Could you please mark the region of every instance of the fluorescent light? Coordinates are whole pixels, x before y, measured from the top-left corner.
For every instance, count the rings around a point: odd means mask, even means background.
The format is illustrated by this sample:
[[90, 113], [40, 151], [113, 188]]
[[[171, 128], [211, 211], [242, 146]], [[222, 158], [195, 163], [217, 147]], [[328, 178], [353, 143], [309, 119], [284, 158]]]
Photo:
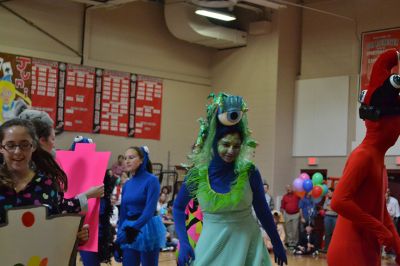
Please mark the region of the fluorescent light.
[[204, 16], [220, 20], [227, 21], [231, 21], [236, 20], [236, 18], [233, 14], [225, 13], [218, 11], [207, 9], [198, 9], [194, 12], [198, 15]]

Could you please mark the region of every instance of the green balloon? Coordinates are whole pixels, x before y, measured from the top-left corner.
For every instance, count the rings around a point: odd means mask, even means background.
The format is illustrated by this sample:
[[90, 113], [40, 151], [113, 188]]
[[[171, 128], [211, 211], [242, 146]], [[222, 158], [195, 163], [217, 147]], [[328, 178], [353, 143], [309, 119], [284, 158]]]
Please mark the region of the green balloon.
[[312, 177], [312, 181], [313, 185], [317, 185], [322, 184], [323, 180], [323, 175], [321, 173], [317, 172], [313, 174]]

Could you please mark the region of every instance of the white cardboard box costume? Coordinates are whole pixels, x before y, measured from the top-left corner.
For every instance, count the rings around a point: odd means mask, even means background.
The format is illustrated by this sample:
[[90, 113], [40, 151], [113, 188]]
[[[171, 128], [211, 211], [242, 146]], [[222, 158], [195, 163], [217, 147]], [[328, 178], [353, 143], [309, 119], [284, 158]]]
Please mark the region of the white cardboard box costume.
[[17, 208], [8, 210], [6, 224], [0, 225], [0, 264], [10, 266], [18, 265], [21, 266], [62, 266], [70, 265], [70, 262], [76, 241], [77, 234], [82, 220], [82, 216], [77, 214], [71, 214], [55, 215], [48, 218], [45, 206], [35, 207], [31, 207]]

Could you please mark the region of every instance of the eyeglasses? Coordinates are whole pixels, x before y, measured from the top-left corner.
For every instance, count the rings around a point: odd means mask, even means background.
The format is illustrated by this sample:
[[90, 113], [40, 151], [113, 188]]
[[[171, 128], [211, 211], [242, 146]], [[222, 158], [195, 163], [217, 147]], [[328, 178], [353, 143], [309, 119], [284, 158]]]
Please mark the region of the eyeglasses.
[[28, 142], [24, 142], [19, 144], [11, 143], [6, 143], [5, 145], [1, 145], [2, 148], [9, 152], [15, 152], [18, 146], [21, 151], [26, 151], [32, 148], [33, 146], [33, 144]]

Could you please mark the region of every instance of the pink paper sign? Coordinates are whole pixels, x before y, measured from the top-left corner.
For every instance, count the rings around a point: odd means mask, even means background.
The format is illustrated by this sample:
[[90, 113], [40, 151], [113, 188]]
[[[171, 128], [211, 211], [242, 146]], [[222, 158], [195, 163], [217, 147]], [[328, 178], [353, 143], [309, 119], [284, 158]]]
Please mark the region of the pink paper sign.
[[[96, 152], [96, 145], [93, 143], [77, 143], [75, 147], [75, 151], [56, 151], [56, 157], [58, 162], [67, 175], [68, 179], [68, 191], [64, 194], [65, 198], [72, 198], [79, 194], [84, 192], [93, 186], [97, 186], [103, 184], [103, 181], [107, 167], [111, 152]], [[98, 233], [99, 213], [100, 199], [89, 199], [88, 204], [88, 211], [85, 217], [84, 224], [89, 224], [89, 240], [78, 249], [87, 251], [98, 252]]]

